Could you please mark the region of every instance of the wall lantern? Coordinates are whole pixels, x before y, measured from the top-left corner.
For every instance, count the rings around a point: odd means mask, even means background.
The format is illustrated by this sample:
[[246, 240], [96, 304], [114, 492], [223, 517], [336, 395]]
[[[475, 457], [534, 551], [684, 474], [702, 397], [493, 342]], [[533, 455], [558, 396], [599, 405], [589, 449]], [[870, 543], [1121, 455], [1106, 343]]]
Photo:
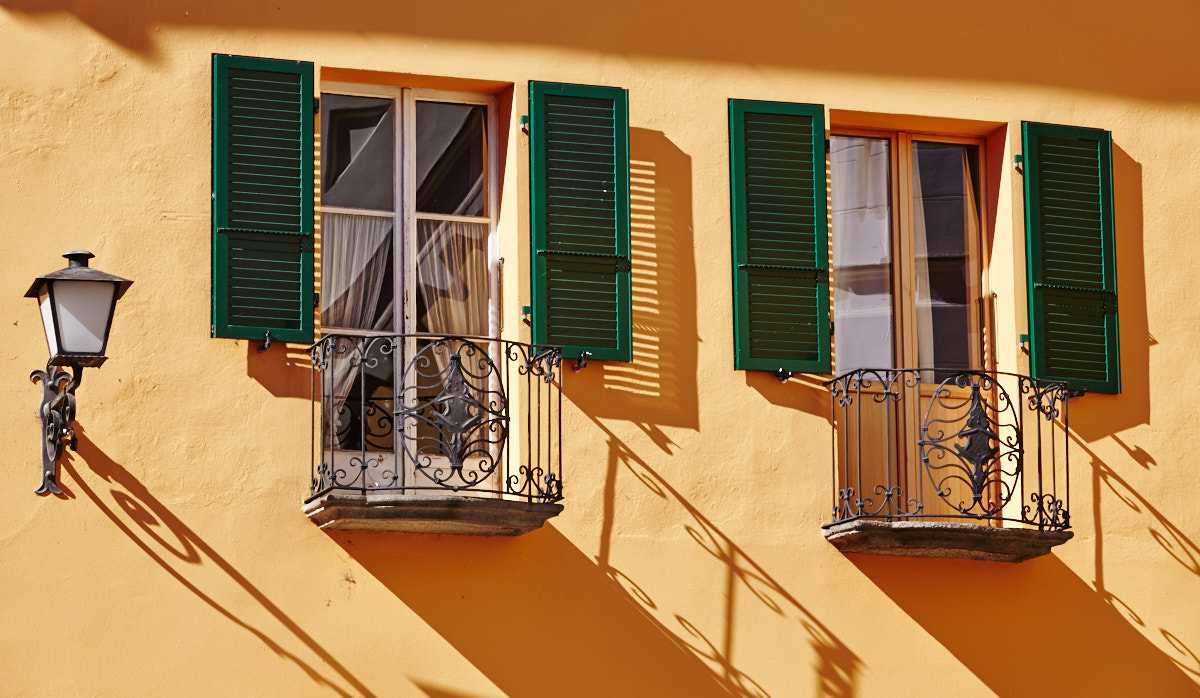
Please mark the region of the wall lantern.
[[[29, 376], [32, 382], [42, 381], [43, 395], [39, 411], [43, 429], [42, 485], [35, 491], [39, 494], [62, 494], [57, 484], [57, 465], [66, 442], [75, 451], [76, 445], [73, 422], [75, 413], [75, 390], [80, 385], [83, 367], [100, 367], [106, 359], [105, 352], [116, 303], [133, 282], [89, 267], [87, 262], [95, 255], [85, 250], [74, 250], [62, 255], [70, 261], [68, 267], [36, 278], [25, 297], [38, 299], [50, 356], [45, 371], [35, 371]], [[72, 375], [57, 369], [66, 366], [72, 367]]]

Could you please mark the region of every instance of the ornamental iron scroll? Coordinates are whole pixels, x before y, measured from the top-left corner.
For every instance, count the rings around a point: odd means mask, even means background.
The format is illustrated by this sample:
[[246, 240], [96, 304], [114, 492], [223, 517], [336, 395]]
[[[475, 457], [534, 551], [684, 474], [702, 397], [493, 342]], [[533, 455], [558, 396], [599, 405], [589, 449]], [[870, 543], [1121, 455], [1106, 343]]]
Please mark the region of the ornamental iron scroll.
[[1067, 401], [1071, 396], [1063, 383], [1003, 372], [917, 368], [907, 369], [862, 369], [846, 372], [825, 383], [830, 392], [833, 433], [832, 455], [833, 497], [832, 525], [860, 519], [893, 521], [926, 519], [1000, 523], [1050, 530], [1069, 528], [1069, 439], [1067, 433]]
[[332, 490], [387, 491], [409, 494], [451, 492], [463, 496], [521, 499], [532, 502], [555, 502], [561, 499], [561, 349], [492, 338], [435, 335], [431, 334], [359, 335], [329, 333], [310, 348], [314, 375], [314, 454], [309, 501]]
[[29, 375], [32, 382], [41, 382], [43, 391], [39, 412], [42, 428], [42, 483], [34, 493], [61, 495], [62, 491], [57, 484], [57, 464], [64, 451], [64, 447], [68, 445], [72, 451], [76, 450], [77, 440], [73, 424], [76, 411], [76, 401], [75, 392], [81, 381], [83, 366], [73, 366], [73, 375], [60, 370], [56, 366], [48, 364], [45, 371], [34, 371]]
[[[927, 400], [919, 438], [920, 458], [937, 495], [966, 517], [983, 519], [997, 516], [1011, 499], [1022, 462], [1023, 448], [1018, 415], [1008, 394], [993, 377], [981, 372], [963, 372], [941, 381]], [[970, 502], [955, 498], [969, 493]], [[962, 389], [969, 391], [964, 397]]]
[[437, 339], [421, 343], [404, 370], [396, 415], [399, 434], [406, 457], [420, 475], [453, 491], [477, 485], [493, 473], [497, 465], [498, 455], [507, 438], [509, 422], [508, 404], [496, 365], [481, 346], [467, 340]]

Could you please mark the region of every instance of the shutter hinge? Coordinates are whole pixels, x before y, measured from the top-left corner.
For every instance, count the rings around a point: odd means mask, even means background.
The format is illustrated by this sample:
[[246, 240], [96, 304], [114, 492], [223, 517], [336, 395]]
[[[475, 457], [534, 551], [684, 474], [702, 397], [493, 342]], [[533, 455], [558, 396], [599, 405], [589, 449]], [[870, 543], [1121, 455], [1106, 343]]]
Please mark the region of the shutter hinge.
[[1024, 174], [1024, 158], [1023, 154], [1014, 154], [1014, 167], [1019, 173]]
[[827, 154], [830, 152], [831, 146], [831, 139], [827, 138], [825, 139], [824, 140], [825, 146], [825, 150]]
[[616, 273], [631, 272], [631, 261], [627, 258], [623, 257], [619, 257], [614, 260], [614, 269]]
[[312, 102], [313, 114], [315, 115], [320, 113], [320, 98], [313, 98]]
[[831, 320], [829, 326], [830, 336], [832, 337], [835, 333], [835, 322]]
[[527, 135], [531, 134], [530, 133], [530, 117], [527, 115], [522, 115], [520, 118], [520, 125], [521, 131]]

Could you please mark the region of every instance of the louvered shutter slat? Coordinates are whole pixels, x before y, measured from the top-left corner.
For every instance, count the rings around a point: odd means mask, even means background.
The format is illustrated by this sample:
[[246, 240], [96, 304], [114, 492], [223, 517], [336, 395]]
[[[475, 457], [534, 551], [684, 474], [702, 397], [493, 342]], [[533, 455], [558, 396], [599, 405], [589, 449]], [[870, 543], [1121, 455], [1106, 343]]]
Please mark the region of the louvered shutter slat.
[[1108, 131], [1025, 122], [1023, 128], [1026, 169], [1025, 180], [1027, 252], [1029, 263], [1030, 326], [1033, 374], [1039, 377], [1067, 381], [1072, 388], [1107, 393], [1120, 392], [1112, 185], [1111, 136]]
[[732, 187], [735, 333], [735, 362], [738, 369], [826, 373], [830, 371], [828, 304], [824, 122], [823, 107], [815, 105], [730, 100], [731, 183]]
[[533, 331], [535, 343], [562, 346], [564, 357], [580, 357], [585, 351], [593, 359], [631, 361], [631, 286], [629, 268], [629, 227], [630, 213], [627, 96], [623, 89], [537, 82], [530, 83], [531, 148], [531, 202], [533, 230]]
[[313, 68], [311, 63], [233, 56], [215, 55], [213, 65], [214, 86], [213, 141], [213, 336], [260, 339], [268, 333], [277, 341], [311, 342], [313, 333]]

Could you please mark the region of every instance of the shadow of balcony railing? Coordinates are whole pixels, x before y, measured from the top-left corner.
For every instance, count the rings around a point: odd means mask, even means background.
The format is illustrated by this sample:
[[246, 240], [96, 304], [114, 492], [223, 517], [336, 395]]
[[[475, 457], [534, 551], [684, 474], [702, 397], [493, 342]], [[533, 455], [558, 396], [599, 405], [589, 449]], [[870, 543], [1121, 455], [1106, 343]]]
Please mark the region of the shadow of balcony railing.
[[314, 370], [313, 411], [313, 460], [308, 503], [332, 492], [422, 496], [445, 495], [551, 504], [562, 499], [561, 444], [561, 396], [558, 380], [561, 358], [559, 348], [535, 346], [501, 339], [413, 333], [381, 335], [327, 334], [310, 348]]
[[993, 371], [914, 369], [857, 369], [828, 381], [833, 419], [833, 519], [824, 529], [855, 521], [903, 522], [916, 521], [969, 523], [1041, 531], [1064, 531], [1069, 528], [1068, 388], [1065, 383]]

